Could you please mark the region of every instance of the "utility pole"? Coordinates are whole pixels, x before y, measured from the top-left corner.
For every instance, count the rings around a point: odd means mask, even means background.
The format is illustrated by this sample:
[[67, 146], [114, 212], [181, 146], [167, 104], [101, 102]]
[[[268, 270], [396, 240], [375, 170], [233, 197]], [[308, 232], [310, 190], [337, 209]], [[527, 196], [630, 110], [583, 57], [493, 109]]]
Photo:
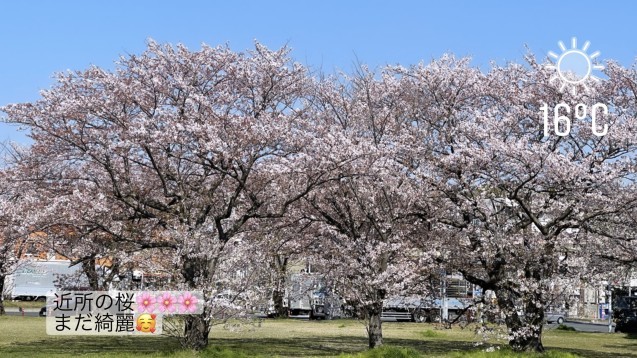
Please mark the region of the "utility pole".
[[612, 286], [609, 285], [608, 298], [608, 332], [611, 333], [612, 333]]
[[446, 287], [446, 269], [442, 269], [441, 274], [441, 304], [440, 311], [441, 323], [447, 321], [448, 319], [448, 311]]

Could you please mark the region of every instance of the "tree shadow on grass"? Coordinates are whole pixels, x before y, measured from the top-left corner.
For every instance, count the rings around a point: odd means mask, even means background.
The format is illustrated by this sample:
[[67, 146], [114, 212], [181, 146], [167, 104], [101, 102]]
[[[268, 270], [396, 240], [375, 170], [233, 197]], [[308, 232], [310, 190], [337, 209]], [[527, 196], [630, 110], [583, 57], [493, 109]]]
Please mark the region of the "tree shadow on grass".
[[159, 337], [116, 337], [112, 336], [108, 337], [87, 336], [79, 337], [62, 337], [58, 336], [36, 341], [32, 341], [28, 343], [15, 343], [3, 346], [0, 352], [0, 356], [5, 357], [26, 357], [39, 356], [39, 357], [60, 355], [69, 356], [74, 356], [86, 354], [102, 354], [106, 353], [120, 356], [135, 356], [139, 354], [170, 355], [175, 352], [181, 350], [181, 346], [176, 338], [163, 336]]
[[[584, 358], [607, 358], [611, 357], [616, 358], [637, 358], [637, 354], [629, 353], [613, 353], [597, 351], [585, 350], [576, 349], [572, 349], [552, 348], [551, 350], [571, 353]], [[623, 346], [605, 345], [599, 348], [626, 348]]]
[[[635, 354], [626, 355], [622, 355], [622, 357], [637, 357], [637, 342], [629, 342], [631, 343], [626, 343], [621, 345], [615, 344], [605, 344], [602, 346], [603, 348], [620, 349], [628, 349], [632, 350], [636, 352]], [[637, 340], [637, 333], [632, 332], [630, 333], [625, 333], [624, 335], [624, 339], [631, 340]], [[616, 333], [619, 334], [621, 333]]]
[[[167, 356], [182, 350], [177, 339], [165, 336], [157, 337], [79, 337], [54, 337], [25, 344], [13, 344], [2, 347], [1, 357], [31, 357], [35, 356], [44, 357], [61, 355], [68, 356], [77, 356], [87, 354], [110, 356], [134, 357], [140, 355]], [[202, 356], [215, 356], [214, 350], [218, 349], [231, 351], [250, 357], [296, 357], [321, 356], [330, 357], [337, 356], [342, 353], [357, 353], [367, 350], [367, 338], [358, 336], [338, 336], [334, 337], [318, 337], [279, 339], [262, 338], [258, 339], [250, 338], [241, 339], [235, 338], [220, 339], [216, 338], [211, 338], [208, 352], [202, 352]], [[455, 351], [467, 351], [475, 348], [472, 343], [467, 342], [436, 340], [428, 341], [412, 339], [385, 339], [386, 344], [394, 346], [409, 347], [427, 354], [443, 354]]]
[[[68, 356], [77, 356], [87, 354], [98, 356], [106, 356], [131, 357], [148, 355], [159, 356], [170, 356], [178, 352], [183, 351], [176, 338], [164, 336], [156, 337], [88, 337], [61, 337], [57, 336], [25, 344], [13, 344], [2, 347], [0, 357], [44, 357], [61, 355]], [[252, 338], [211, 338], [209, 350], [202, 352], [201, 356], [215, 356], [214, 350], [225, 350], [249, 357], [280, 357], [337, 356], [342, 353], [358, 353], [367, 349], [367, 338], [359, 336], [343, 336], [327, 337], [317, 337], [281, 339], [265, 338], [256, 339]], [[392, 346], [407, 347], [422, 352], [424, 356], [441, 355], [479, 350], [472, 342], [437, 339], [430, 340], [386, 338], [385, 343]], [[607, 358], [609, 353], [578, 349], [547, 348], [552, 351], [570, 352], [586, 358]], [[637, 358], [637, 353], [619, 355], [613, 353], [613, 357], [626, 357]], [[609, 345], [605, 348], [626, 348], [626, 346], [615, 346]]]
[[[336, 356], [342, 353], [358, 353], [367, 349], [367, 341], [365, 337], [351, 336], [339, 336], [337, 337], [321, 337], [302, 339], [214, 339], [210, 342], [214, 346], [244, 353], [248, 356], [262, 356], [266, 357], [277, 356], [281, 357]], [[475, 351], [480, 350], [474, 343], [466, 341], [458, 341], [439, 339], [431, 340], [409, 339], [384, 339], [385, 344], [402, 347], [408, 347], [420, 352], [425, 356], [437, 356], [449, 354]], [[609, 358], [609, 353], [580, 349], [568, 349], [548, 347], [547, 350], [551, 351], [572, 353], [585, 358]], [[612, 354], [613, 357], [637, 358], [637, 353], [633, 354]], [[611, 348], [611, 346], [605, 346], [600, 348]], [[627, 348], [624, 346], [617, 346], [617, 348]], [[500, 346], [501, 349], [507, 346]]]
[[[211, 344], [218, 347], [242, 352], [249, 356], [266, 356], [293, 357], [324, 356], [328, 357], [337, 356], [342, 353], [358, 353], [367, 350], [367, 338], [358, 336], [337, 336], [333, 337], [319, 337], [299, 339], [212, 339]], [[427, 341], [414, 339], [405, 339], [385, 338], [384, 343], [392, 346], [409, 347], [428, 355], [440, 355], [457, 351], [466, 351], [476, 349], [471, 342], [436, 340]]]

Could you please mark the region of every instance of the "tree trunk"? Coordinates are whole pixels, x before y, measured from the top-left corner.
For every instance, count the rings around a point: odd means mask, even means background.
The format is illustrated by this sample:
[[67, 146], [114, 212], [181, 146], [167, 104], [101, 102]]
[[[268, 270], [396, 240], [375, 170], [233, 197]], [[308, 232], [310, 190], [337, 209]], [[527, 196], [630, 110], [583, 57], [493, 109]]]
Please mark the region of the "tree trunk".
[[5, 275], [0, 275], [0, 315], [4, 315], [6, 314], [4, 306], [4, 287]]
[[382, 301], [376, 302], [366, 308], [366, 314], [368, 322], [367, 328], [369, 345], [370, 350], [383, 344], [381, 315], [382, 313]]
[[531, 322], [523, 322], [519, 319], [510, 319], [507, 317], [506, 321], [509, 334], [509, 344], [512, 349], [517, 352], [536, 352], [541, 353], [545, 351], [542, 343], [542, 331], [543, 325], [541, 321], [536, 325], [533, 318]]
[[520, 313], [519, 307], [516, 307], [514, 295], [506, 289], [496, 294], [498, 298], [498, 306], [505, 312], [505, 321], [509, 335], [509, 344], [512, 349], [517, 352], [544, 352], [544, 348], [542, 342], [542, 332], [544, 320], [544, 309], [537, 306], [542, 302], [538, 294], [534, 294], [524, 295], [517, 300], [524, 303], [523, 307], [524, 311]]
[[286, 317], [287, 315], [287, 310], [285, 306], [284, 305], [284, 301], [285, 295], [283, 290], [279, 288], [275, 288], [273, 292], [273, 297], [272, 295], [274, 306], [274, 313], [275, 317]]
[[[211, 322], [210, 318], [211, 310], [207, 301], [207, 292], [203, 289], [205, 301], [202, 314], [185, 316], [185, 328], [184, 335], [180, 340], [183, 347], [195, 350], [204, 350], [208, 345], [208, 338], [211, 327]], [[193, 258], [183, 257], [183, 262], [181, 270], [182, 275], [189, 288], [195, 290], [201, 287], [200, 279], [204, 282], [208, 282], [210, 273], [214, 270], [210, 268], [215, 264], [213, 260], [204, 257], [198, 258]]]
[[[514, 351], [519, 352], [535, 352], [540, 353], [544, 352], [544, 348], [542, 342], [541, 336], [542, 332], [542, 327], [540, 324], [539, 328], [526, 326], [521, 327], [517, 332], [511, 331], [512, 336], [509, 341], [509, 344]], [[530, 330], [533, 333], [531, 334], [526, 333]]]
[[287, 317], [287, 310], [284, 305], [285, 293], [285, 287], [287, 275], [287, 268], [288, 260], [287, 256], [278, 254], [273, 257], [273, 264], [276, 276], [276, 284], [272, 294], [273, 304], [274, 302], [275, 317]]
[[208, 309], [204, 309], [204, 313], [197, 315], [189, 315], [185, 317], [185, 334], [181, 341], [182, 346], [189, 349], [198, 350], [204, 350], [208, 345], [208, 338], [211, 328], [210, 321], [206, 319], [208, 313]]
[[103, 289], [103, 287], [100, 287], [99, 280], [99, 276], [95, 267], [96, 263], [94, 255], [92, 257], [82, 262], [81, 264], [83, 272], [87, 277], [90, 288], [95, 291], [99, 291]]

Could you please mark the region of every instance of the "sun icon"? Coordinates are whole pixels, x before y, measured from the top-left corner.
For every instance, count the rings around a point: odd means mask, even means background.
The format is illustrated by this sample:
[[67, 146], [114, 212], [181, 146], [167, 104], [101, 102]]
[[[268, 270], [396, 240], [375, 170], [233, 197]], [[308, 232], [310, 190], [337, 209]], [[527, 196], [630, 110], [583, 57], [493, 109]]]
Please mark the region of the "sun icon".
[[566, 87], [570, 85], [574, 96], [576, 94], [578, 85], [582, 85], [587, 92], [589, 89], [585, 82], [589, 79], [599, 82], [599, 78], [592, 75], [592, 69], [601, 70], [605, 67], [601, 65], [593, 64], [593, 60], [599, 56], [601, 52], [597, 51], [588, 56], [587, 51], [590, 45], [590, 41], [586, 41], [581, 49], [577, 49], [577, 38], [573, 37], [571, 41], [571, 49], [567, 49], [563, 42], [559, 40], [558, 45], [563, 52], [559, 55], [551, 51], [548, 52], [551, 63], [545, 67], [553, 70], [557, 70], [557, 75], [552, 76], [549, 81], [550, 83], [559, 78], [562, 83], [559, 91], [563, 91]]

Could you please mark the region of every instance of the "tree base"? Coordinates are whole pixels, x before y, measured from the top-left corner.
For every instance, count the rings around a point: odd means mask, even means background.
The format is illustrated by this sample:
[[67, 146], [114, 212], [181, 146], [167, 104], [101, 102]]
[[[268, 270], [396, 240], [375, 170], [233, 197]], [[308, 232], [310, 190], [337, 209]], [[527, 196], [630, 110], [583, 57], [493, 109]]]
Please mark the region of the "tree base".
[[203, 315], [193, 315], [185, 317], [185, 331], [184, 335], [180, 340], [183, 347], [199, 351], [205, 349], [208, 345], [209, 341], [210, 325]]
[[538, 337], [522, 337], [524, 338], [513, 339], [509, 341], [510, 347], [516, 352], [530, 352], [543, 353], [545, 350], [542, 343], [541, 339]]

